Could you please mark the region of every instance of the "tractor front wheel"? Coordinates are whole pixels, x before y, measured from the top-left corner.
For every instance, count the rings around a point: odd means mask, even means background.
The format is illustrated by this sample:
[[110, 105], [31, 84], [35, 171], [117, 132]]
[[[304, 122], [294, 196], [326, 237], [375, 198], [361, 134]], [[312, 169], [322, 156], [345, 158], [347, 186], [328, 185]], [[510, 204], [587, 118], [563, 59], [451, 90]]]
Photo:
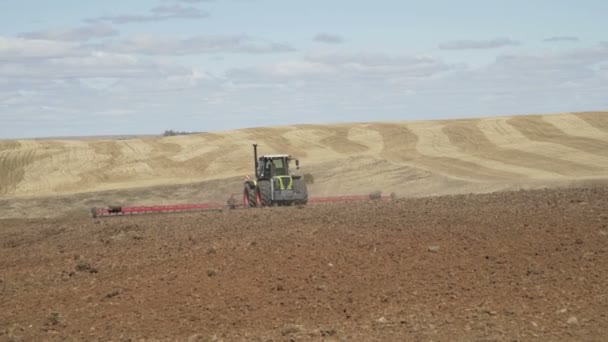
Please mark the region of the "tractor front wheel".
[[270, 181], [259, 181], [258, 184], [258, 190], [261, 206], [266, 206], [264, 207], [272, 206], [272, 201], [271, 186]]

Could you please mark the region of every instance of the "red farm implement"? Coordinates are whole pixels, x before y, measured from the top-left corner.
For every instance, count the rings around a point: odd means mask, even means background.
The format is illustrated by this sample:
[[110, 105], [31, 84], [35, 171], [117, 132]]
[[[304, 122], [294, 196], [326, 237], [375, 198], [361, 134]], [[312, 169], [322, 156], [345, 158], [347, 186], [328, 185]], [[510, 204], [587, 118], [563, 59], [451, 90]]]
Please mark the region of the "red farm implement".
[[[151, 206], [135, 206], [129, 207], [115, 206], [111, 206], [103, 208], [91, 208], [91, 216], [94, 218], [115, 216], [136, 215], [158, 213], [191, 212], [202, 211], [217, 211], [227, 209], [240, 209], [249, 208], [244, 201], [236, 201], [232, 196], [226, 204], [214, 203], [188, 204], [161, 205]], [[320, 197], [313, 197], [308, 199], [308, 204], [314, 205], [321, 204], [362, 202], [375, 200], [388, 201], [393, 199], [395, 195], [382, 195], [370, 194], [372, 195], [348, 196]]]

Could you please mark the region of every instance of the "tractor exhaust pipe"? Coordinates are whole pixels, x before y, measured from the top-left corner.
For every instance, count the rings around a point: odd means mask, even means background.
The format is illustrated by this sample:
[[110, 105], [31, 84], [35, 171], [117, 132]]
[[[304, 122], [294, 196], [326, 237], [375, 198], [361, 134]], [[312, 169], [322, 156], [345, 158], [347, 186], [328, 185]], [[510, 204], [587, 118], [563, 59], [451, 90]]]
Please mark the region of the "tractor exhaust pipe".
[[258, 178], [258, 161], [257, 144], [253, 144], [254, 152], [254, 165], [255, 169], [254, 170], [256, 178]]

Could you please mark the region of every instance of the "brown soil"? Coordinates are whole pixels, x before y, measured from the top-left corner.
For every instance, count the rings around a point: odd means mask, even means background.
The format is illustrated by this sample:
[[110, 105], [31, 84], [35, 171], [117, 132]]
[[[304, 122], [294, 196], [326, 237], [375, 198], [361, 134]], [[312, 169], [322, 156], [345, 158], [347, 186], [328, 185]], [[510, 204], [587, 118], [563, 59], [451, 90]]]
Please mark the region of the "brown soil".
[[85, 340], [282, 341], [317, 340], [452, 341], [456, 340], [511, 341], [601, 341], [608, 335], [608, 188], [545, 190], [401, 200], [393, 202], [318, 206], [95, 219], [75, 218], [0, 221], [0, 340]]

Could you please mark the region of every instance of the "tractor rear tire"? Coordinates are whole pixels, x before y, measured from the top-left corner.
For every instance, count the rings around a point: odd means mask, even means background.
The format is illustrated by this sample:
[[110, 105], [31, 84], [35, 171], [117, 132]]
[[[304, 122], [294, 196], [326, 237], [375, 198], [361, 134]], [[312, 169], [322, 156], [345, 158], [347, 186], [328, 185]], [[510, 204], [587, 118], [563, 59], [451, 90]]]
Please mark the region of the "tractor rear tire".
[[302, 178], [298, 178], [293, 180], [294, 184], [294, 189], [298, 195], [303, 195], [303, 198], [295, 201], [296, 206], [297, 205], [303, 205], [307, 204], [308, 200], [308, 197], [307, 186], [303, 179]]
[[261, 202], [261, 206], [266, 207], [272, 206], [272, 201], [271, 186], [270, 181], [264, 180], [266, 181], [259, 181], [258, 184], [258, 190], [260, 197], [259, 195]]
[[257, 194], [256, 189], [255, 187], [251, 187], [250, 188], [248, 184], [245, 184], [244, 193], [244, 207], [247, 208], [254, 208], [258, 206], [257, 199]]

